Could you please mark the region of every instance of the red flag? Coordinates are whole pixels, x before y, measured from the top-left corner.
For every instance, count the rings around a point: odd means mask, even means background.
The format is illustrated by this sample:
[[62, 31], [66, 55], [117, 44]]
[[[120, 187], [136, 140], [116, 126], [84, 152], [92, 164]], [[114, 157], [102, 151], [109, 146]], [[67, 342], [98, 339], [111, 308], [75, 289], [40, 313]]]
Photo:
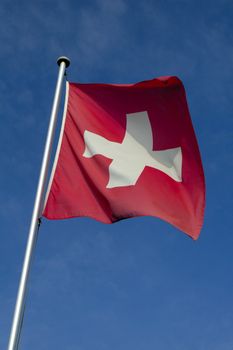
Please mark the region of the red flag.
[[180, 80], [175, 77], [164, 77], [133, 84], [122, 85], [96, 84], [83, 84], [67, 83], [67, 90], [65, 108], [59, 142], [46, 198], [46, 202], [43, 214], [47, 219], [61, 219], [74, 217], [87, 216], [106, 223], [111, 223], [122, 219], [139, 216], [155, 216], [167, 221], [183, 231], [194, 239], [198, 238], [202, 226], [205, 202], [205, 188], [203, 171], [199, 152], [187, 105], [184, 88]]

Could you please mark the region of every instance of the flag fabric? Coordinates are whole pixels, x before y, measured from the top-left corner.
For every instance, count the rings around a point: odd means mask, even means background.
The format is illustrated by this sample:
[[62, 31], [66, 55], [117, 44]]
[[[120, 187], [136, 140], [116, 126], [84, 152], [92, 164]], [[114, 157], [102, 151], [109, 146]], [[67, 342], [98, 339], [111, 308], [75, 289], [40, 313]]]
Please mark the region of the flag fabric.
[[87, 84], [67, 83], [65, 107], [59, 141], [45, 201], [43, 216], [49, 219], [62, 219], [74, 217], [90, 217], [105, 223], [112, 223], [123, 219], [140, 216], [155, 216], [168, 222], [186, 233], [194, 239], [198, 238], [203, 222], [205, 202], [205, 183], [201, 159], [186, 100], [185, 90], [181, 81], [175, 77], [163, 77], [132, 84]]

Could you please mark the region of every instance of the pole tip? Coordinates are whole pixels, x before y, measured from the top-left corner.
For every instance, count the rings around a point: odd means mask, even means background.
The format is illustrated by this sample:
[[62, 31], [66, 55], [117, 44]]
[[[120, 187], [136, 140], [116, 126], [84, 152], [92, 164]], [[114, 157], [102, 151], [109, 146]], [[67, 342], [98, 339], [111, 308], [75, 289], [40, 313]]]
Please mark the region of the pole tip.
[[66, 66], [66, 68], [69, 67], [70, 63], [70, 62], [69, 58], [65, 57], [66, 56], [62, 56], [58, 58], [57, 61], [58, 66], [60, 66], [61, 63], [64, 62]]

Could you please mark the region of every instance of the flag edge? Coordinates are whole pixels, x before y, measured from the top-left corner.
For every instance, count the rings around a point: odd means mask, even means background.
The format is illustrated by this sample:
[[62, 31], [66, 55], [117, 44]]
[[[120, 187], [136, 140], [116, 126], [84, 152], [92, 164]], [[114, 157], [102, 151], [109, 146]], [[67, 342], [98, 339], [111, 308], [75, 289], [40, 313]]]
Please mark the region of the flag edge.
[[45, 196], [43, 208], [42, 213], [42, 217], [46, 207], [48, 199], [53, 181], [57, 165], [61, 147], [64, 131], [67, 113], [68, 104], [69, 90], [69, 83], [70, 82], [66, 81], [66, 85], [65, 100], [61, 127], [58, 141], [55, 155], [51, 172], [50, 177], [48, 184], [47, 190]]

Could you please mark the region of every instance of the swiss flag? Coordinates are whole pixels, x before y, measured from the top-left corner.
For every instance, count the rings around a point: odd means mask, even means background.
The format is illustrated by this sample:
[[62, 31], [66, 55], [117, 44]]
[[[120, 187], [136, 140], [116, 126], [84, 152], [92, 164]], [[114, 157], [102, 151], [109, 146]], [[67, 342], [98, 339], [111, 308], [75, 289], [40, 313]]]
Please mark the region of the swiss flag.
[[205, 199], [205, 189], [204, 178], [200, 155], [188, 109], [184, 88], [180, 80], [175, 77], [164, 77], [132, 84], [123, 85], [95, 84], [85, 84], [67, 83], [66, 100], [61, 132], [53, 168], [47, 193], [43, 215], [49, 219], [61, 219], [74, 217], [87, 216], [106, 223], [111, 223], [122, 219], [139, 216], [155, 216], [167, 221], [183, 231], [194, 239], [198, 238], [203, 222]]

